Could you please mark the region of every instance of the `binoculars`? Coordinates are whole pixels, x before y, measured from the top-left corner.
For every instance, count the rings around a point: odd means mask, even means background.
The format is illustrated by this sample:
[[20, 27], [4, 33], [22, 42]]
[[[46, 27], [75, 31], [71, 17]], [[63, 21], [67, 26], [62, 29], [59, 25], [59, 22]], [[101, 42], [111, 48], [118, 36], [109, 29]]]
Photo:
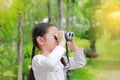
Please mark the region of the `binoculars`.
[[68, 41], [72, 40], [74, 37], [74, 33], [69, 31], [66, 31], [65, 34], [65, 39]]
[[[74, 37], [74, 33], [69, 31], [66, 31], [64, 35], [65, 35], [66, 42], [67, 41], [69, 41], [73, 39]], [[58, 37], [54, 36], [56, 40], [58, 39], [56, 38]]]

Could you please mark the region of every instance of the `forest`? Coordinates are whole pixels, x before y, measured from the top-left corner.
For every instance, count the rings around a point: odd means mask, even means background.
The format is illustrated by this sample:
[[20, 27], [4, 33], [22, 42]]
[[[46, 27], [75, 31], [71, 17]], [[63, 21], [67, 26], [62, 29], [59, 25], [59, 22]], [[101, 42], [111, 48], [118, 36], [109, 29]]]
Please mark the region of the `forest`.
[[[61, 30], [74, 32], [75, 36], [75, 38], [74, 36], [76, 42], [79, 47], [84, 48], [84, 52], [86, 56], [87, 63], [85, 67], [75, 70], [71, 70], [70, 73], [70, 80], [120, 80], [120, 57], [119, 59], [120, 53], [119, 51], [120, 49], [120, 0], [0, 0], [0, 80], [27, 80], [28, 75], [30, 70], [32, 51], [32, 38], [31, 34], [32, 30], [35, 25], [43, 22], [46, 23], [50, 23], [55, 24], [57, 28]], [[69, 56], [72, 56], [72, 53], [70, 52]]]

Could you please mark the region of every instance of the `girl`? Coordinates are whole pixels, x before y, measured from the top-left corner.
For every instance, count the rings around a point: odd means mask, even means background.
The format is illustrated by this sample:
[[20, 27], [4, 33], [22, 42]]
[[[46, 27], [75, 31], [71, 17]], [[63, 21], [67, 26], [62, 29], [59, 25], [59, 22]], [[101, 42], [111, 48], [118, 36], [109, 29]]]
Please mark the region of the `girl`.
[[[63, 57], [65, 52], [66, 52], [66, 49], [64, 48], [65, 42], [64, 32], [63, 31], [59, 31], [54, 25], [47, 23], [40, 23], [42, 24], [38, 24], [33, 30], [32, 35], [33, 43], [33, 47], [32, 56], [34, 56], [33, 58], [32, 61], [32, 69], [34, 74], [35, 80], [65, 80], [65, 74], [64, 74], [66, 70], [66, 68], [64, 67], [69, 66], [66, 64], [67, 58], [65, 57]], [[74, 58], [70, 58], [70, 64], [68, 69], [67, 67], [67, 70], [83, 67], [86, 63], [85, 57], [83, 51], [83, 49], [79, 49], [76, 45], [74, 41], [75, 40], [70, 40], [72, 41], [67, 41], [68, 46], [70, 47], [74, 54]], [[40, 54], [36, 55], [34, 57], [35, 47], [36, 49], [36, 47], [40, 49]]]

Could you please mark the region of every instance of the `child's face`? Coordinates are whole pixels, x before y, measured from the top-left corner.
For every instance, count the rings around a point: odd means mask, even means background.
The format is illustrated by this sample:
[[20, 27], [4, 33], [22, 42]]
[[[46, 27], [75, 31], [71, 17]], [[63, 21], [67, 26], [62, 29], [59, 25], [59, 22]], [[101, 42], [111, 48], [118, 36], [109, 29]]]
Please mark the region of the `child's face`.
[[57, 45], [58, 44], [56, 38], [55, 40], [55, 36], [59, 30], [55, 27], [51, 27], [49, 28], [48, 29], [48, 33], [46, 34], [45, 41], [45, 47], [50, 53]]

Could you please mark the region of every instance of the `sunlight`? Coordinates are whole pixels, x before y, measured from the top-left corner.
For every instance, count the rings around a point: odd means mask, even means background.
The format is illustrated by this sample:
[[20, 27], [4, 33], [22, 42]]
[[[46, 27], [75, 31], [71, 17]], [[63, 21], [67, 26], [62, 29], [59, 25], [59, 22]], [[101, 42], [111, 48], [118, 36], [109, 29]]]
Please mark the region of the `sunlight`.
[[115, 25], [119, 24], [120, 20], [120, 11], [115, 11], [108, 14], [108, 21], [110, 22], [107, 22]]
[[114, 12], [109, 14], [108, 16], [112, 18], [120, 18], [120, 11], [116, 11]]
[[101, 23], [100, 26], [102, 26], [103, 29], [108, 31], [109, 32], [114, 35], [119, 35], [120, 31], [120, 7], [113, 5], [114, 6], [109, 6], [105, 8], [104, 7], [101, 11], [102, 14], [101, 15], [102, 19], [101, 17], [100, 20], [98, 19], [100, 22]]
[[119, 24], [120, 20], [120, 11], [115, 11], [113, 12], [108, 14], [108, 17], [109, 21], [112, 21], [110, 22], [115, 24], [115, 25]]

